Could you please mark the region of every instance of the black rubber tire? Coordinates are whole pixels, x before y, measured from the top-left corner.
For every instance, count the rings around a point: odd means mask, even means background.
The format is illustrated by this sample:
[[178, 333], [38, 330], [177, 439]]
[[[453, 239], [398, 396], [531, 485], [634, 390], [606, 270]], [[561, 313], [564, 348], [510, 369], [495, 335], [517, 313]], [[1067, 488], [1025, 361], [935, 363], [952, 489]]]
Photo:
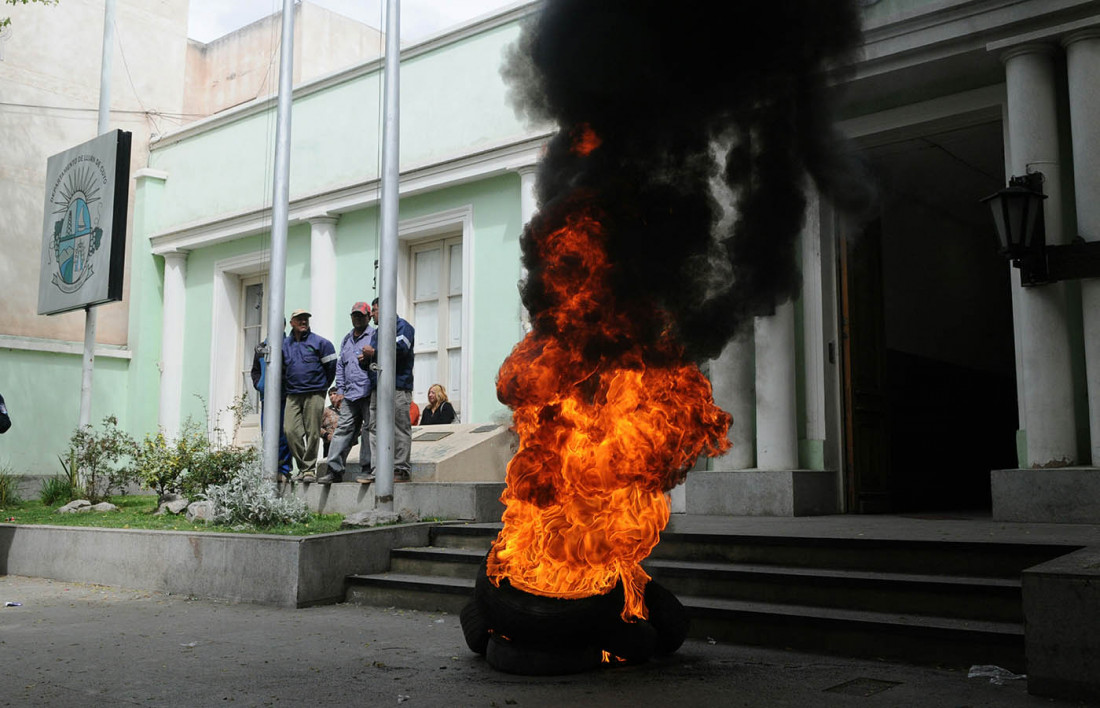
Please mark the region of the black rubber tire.
[[638, 620], [631, 622], [624, 621], [617, 617], [614, 621], [606, 624], [600, 634], [599, 646], [613, 656], [623, 660], [628, 664], [638, 664], [647, 662], [654, 654], [658, 641], [658, 634], [656, 630], [648, 621]]
[[652, 579], [646, 586], [644, 598], [648, 611], [648, 621], [657, 632], [657, 641], [655, 649], [657, 654], [669, 654], [678, 650], [685, 640], [690, 630], [690, 618], [686, 610], [674, 594]]
[[460, 622], [466, 642], [472, 652], [485, 656], [491, 635], [488, 622], [483, 609], [479, 602], [471, 599], [463, 608], [460, 613]]
[[622, 589], [618, 587], [608, 594], [577, 599], [554, 598], [535, 595], [513, 588], [507, 579], [502, 579], [500, 586], [494, 586], [487, 576], [483, 562], [476, 577], [474, 597], [483, 607], [490, 629], [496, 634], [520, 642], [544, 645], [559, 645], [577, 648], [593, 644], [599, 629], [621, 612], [623, 600]]
[[547, 676], [572, 674], [599, 668], [602, 664], [602, 652], [594, 646], [580, 647], [565, 647], [536, 644], [522, 644], [510, 641], [494, 635], [489, 641], [486, 656], [487, 663], [494, 668], [505, 673], [534, 676]]

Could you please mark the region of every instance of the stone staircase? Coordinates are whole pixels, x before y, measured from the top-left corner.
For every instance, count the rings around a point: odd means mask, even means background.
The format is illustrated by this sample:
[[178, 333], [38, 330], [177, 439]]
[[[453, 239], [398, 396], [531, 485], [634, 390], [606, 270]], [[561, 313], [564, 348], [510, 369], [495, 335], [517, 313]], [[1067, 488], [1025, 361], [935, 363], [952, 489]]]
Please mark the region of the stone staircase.
[[[692, 617], [691, 637], [736, 643], [954, 667], [991, 663], [1018, 672], [1024, 671], [1024, 636], [1020, 571], [1072, 550], [1061, 545], [680, 533], [666, 531], [644, 568], [679, 597]], [[472, 595], [475, 573], [501, 524], [476, 524], [442, 524], [432, 529], [430, 547], [393, 549], [388, 573], [348, 576], [347, 602], [457, 613]]]

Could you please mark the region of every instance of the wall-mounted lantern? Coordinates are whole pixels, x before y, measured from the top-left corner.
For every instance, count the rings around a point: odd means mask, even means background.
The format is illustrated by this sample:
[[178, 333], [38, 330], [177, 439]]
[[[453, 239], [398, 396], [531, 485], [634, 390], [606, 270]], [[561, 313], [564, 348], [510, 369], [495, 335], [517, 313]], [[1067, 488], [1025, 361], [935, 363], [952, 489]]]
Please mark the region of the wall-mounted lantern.
[[990, 204], [1000, 245], [1000, 253], [1021, 270], [1021, 284], [1026, 287], [1068, 280], [1100, 276], [1100, 242], [1087, 242], [1078, 236], [1073, 243], [1065, 245], [1046, 245], [1043, 217], [1043, 202], [1047, 197], [1042, 192], [1043, 175], [1039, 172], [1010, 178], [1008, 187], [980, 201]]

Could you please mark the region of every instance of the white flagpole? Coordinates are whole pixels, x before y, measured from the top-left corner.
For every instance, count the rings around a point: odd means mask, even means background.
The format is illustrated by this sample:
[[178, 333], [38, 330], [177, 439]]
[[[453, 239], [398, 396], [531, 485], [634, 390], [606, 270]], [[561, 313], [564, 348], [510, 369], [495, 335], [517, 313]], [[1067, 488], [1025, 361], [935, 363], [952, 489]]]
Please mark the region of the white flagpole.
[[[109, 130], [110, 114], [110, 86], [113, 51], [115, 0], [106, 0], [105, 4], [101, 62], [99, 99], [97, 129], [97, 136], [105, 134]], [[80, 429], [91, 424], [91, 398], [92, 394], [97, 320], [95, 305], [88, 305], [85, 309], [86, 314], [84, 344], [82, 363], [82, 377], [79, 422]], [[119, 166], [118, 169], [128, 169], [129, 166]]]
[[271, 256], [268, 284], [268, 320], [267, 324], [268, 362], [265, 375], [264, 407], [262, 424], [263, 436], [263, 471], [266, 478], [276, 479], [278, 472], [282, 390], [282, 344], [285, 290], [286, 241], [288, 232], [291, 119], [293, 75], [294, 0], [284, 0], [283, 5], [274, 174], [273, 189]]
[[396, 374], [397, 264], [398, 257], [397, 236], [399, 197], [399, 86], [400, 44], [399, 0], [387, 0], [386, 45], [385, 55], [381, 199], [380, 280], [379, 302], [383, 313], [379, 321], [378, 346], [377, 405], [377, 450], [375, 490], [376, 509], [393, 511], [393, 493]]

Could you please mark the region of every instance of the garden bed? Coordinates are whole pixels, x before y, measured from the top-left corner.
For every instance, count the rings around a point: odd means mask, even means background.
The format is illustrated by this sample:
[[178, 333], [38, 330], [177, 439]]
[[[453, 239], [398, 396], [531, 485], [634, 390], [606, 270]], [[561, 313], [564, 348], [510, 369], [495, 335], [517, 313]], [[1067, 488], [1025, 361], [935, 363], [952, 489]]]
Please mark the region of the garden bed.
[[185, 530], [162, 530], [0, 523], [0, 573], [107, 585], [293, 608], [343, 601], [345, 578], [348, 574], [380, 572], [388, 568], [391, 548], [427, 545], [431, 522], [315, 534], [306, 536]]

